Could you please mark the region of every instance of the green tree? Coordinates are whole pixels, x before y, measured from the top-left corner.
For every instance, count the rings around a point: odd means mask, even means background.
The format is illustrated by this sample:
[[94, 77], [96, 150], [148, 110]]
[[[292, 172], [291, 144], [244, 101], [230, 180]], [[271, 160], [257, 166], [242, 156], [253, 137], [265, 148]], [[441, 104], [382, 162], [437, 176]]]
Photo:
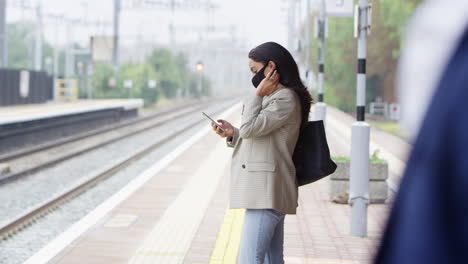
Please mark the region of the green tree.
[[94, 66], [94, 72], [92, 78], [93, 96], [97, 98], [119, 98], [123, 96], [119, 92], [115, 87], [109, 87], [109, 80], [113, 75], [113, 69], [111, 65], [106, 63], [96, 63]]
[[[325, 91], [325, 101], [335, 103], [335, 106], [346, 111], [351, 111], [355, 104], [355, 76], [355, 72], [356, 44], [353, 35], [353, 30], [352, 19], [346, 18], [329, 18], [328, 23], [329, 36], [325, 41]], [[312, 39], [311, 52], [311, 65], [316, 65], [312, 68], [318, 69], [318, 44], [316, 39]]]
[[[158, 100], [160, 93], [158, 86], [151, 88], [148, 85], [149, 80], [157, 80], [156, 73], [148, 63], [138, 64], [126, 62], [121, 65], [115, 87], [109, 87], [109, 79], [114, 76], [112, 65], [105, 63], [96, 63], [94, 72], [92, 84], [94, 88], [94, 97], [99, 98], [143, 98], [146, 107], [154, 103]], [[131, 80], [133, 84], [131, 88], [124, 88], [124, 80]]]
[[191, 72], [188, 68], [187, 66], [188, 64], [188, 60], [185, 54], [183, 53], [178, 53], [175, 59], [177, 67], [179, 71], [179, 75], [181, 76], [180, 81], [181, 81], [179, 89], [180, 88], [184, 94], [187, 94], [189, 91], [190, 78], [192, 77]]
[[162, 92], [166, 98], [173, 98], [176, 94], [177, 90], [183, 85], [181, 73], [177, 63], [176, 59], [171, 52], [167, 49], [156, 49], [150, 56], [148, 60], [149, 63], [157, 73], [158, 81]]
[[[394, 100], [394, 85], [397, 61], [400, 53], [401, 40], [405, 25], [419, 0], [373, 0], [372, 32], [369, 36], [367, 54], [367, 102], [374, 101], [377, 96], [383, 96], [390, 101]], [[356, 53], [357, 47], [356, 40], [353, 36], [353, 18], [347, 18], [329, 17], [328, 21], [329, 27], [329, 36], [325, 41], [325, 74], [326, 78], [325, 93], [325, 101], [346, 111], [353, 111], [355, 103], [356, 77]], [[311, 60], [310, 64], [317, 68], [318, 56], [318, 48], [316, 39], [312, 37], [311, 42]]]
[[[7, 25], [7, 29], [8, 39], [7, 43], [8, 49], [8, 67], [20, 69], [29, 69], [33, 68], [34, 57], [36, 24], [29, 22], [15, 22]], [[45, 57], [53, 58], [53, 47], [44, 40], [42, 47], [42, 67], [45, 71], [46, 69]], [[62, 69], [64, 65], [62, 62]]]
[[[167, 49], [155, 49], [144, 63], [136, 63], [126, 62], [120, 65], [115, 87], [109, 87], [108, 83], [110, 78], [114, 75], [112, 67], [108, 64], [102, 63], [96, 63], [92, 82], [94, 89], [94, 96], [98, 98], [125, 98], [134, 97], [143, 98], [145, 102], [145, 106], [149, 106], [155, 103], [162, 96], [166, 98], [172, 98], [176, 96], [178, 92], [187, 95], [197, 97], [203, 95], [209, 95], [211, 92], [211, 82], [203, 75], [203, 90], [199, 93], [197, 89], [200, 73], [191, 71], [187, 66], [187, 60], [185, 54], [179, 54], [175, 56]], [[133, 84], [132, 88], [125, 88], [123, 84], [125, 80], [132, 80]], [[158, 85], [154, 88], [150, 88], [148, 84], [148, 80], [156, 80]]]
[[[151, 66], [147, 63], [138, 64], [130, 63], [125, 63], [121, 66], [118, 81], [117, 89], [121, 91], [121, 94], [125, 94], [125, 97], [139, 98], [143, 98], [145, 102], [145, 105], [149, 106], [150, 105], [157, 101], [159, 95], [159, 91], [161, 84], [159, 83], [156, 88], [152, 89], [148, 87], [148, 80], [158, 80], [157, 74]], [[133, 84], [131, 88], [126, 88], [123, 86], [124, 80], [131, 80]]]

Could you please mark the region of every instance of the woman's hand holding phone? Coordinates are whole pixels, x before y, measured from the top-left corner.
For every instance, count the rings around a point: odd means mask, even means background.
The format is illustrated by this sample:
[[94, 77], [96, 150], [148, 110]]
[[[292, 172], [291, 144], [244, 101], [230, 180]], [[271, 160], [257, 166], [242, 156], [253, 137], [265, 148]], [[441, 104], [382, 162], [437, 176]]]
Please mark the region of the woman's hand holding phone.
[[213, 129], [216, 133], [222, 137], [232, 137], [234, 134], [234, 129], [232, 125], [228, 122], [224, 120], [220, 119], [218, 119], [217, 122], [219, 122], [224, 130], [224, 132], [214, 123], [212, 121], [211, 125]]

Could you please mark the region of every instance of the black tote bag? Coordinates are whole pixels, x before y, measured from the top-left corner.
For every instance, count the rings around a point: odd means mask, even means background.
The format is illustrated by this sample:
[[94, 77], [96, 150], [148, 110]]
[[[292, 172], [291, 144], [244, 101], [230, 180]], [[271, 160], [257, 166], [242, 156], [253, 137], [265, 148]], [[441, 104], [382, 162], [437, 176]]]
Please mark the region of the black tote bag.
[[300, 133], [293, 155], [293, 159], [296, 169], [296, 176], [299, 187], [316, 181], [331, 174], [336, 170], [337, 166], [330, 157], [330, 153], [325, 133], [324, 125], [322, 120], [317, 121], [308, 121], [307, 125]]

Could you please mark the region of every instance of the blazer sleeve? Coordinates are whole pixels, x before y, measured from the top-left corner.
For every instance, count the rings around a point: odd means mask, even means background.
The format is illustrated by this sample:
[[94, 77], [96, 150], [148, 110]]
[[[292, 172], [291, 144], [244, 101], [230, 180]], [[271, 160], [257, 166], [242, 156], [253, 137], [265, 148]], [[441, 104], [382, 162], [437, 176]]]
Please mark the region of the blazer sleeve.
[[277, 92], [272, 95], [266, 107], [262, 110], [262, 97], [255, 95], [249, 97], [245, 102], [245, 110], [241, 119], [241, 126], [239, 130], [239, 136], [242, 138], [246, 138], [264, 136], [286, 124], [294, 116], [295, 106], [294, 96], [293, 91], [288, 89], [283, 89]]
[[234, 132], [232, 137], [227, 137], [226, 139], [226, 143], [228, 147], [235, 148], [235, 147], [241, 138], [239, 136], [239, 129], [235, 127], [234, 128]]

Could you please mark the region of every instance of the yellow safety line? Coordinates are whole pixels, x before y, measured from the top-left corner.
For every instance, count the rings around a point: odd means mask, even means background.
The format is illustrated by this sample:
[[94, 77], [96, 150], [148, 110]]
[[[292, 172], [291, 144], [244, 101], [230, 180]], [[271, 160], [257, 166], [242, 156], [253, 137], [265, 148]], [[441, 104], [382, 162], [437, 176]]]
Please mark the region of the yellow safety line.
[[[229, 209], [229, 206], [226, 210], [221, 228], [218, 235], [214, 249], [210, 257], [209, 264], [236, 264], [240, 243], [242, 229], [244, 221], [245, 209]], [[290, 264], [358, 264], [361, 262], [354, 260], [309, 258], [297, 257], [289, 257], [285, 256], [285, 263]]]
[[244, 219], [245, 209], [231, 209], [227, 208], [225, 213], [223, 222], [213, 251], [210, 258], [209, 264], [236, 264], [237, 254], [239, 249], [242, 230]]

